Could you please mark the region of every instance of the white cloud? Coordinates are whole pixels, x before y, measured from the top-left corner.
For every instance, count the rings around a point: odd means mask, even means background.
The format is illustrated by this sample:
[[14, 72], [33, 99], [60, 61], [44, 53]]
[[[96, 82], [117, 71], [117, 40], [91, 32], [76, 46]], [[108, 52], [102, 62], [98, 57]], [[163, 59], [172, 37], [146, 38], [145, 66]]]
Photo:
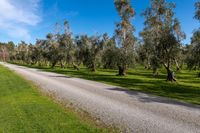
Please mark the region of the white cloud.
[[29, 41], [31, 38], [30, 34], [29, 33], [28, 29], [27, 29], [22, 26], [18, 26], [14, 24], [10, 23], [6, 23], [5, 20], [3, 23], [0, 19], [0, 29], [4, 31], [4, 35], [6, 31], [6, 34], [11, 38], [13, 38], [21, 40]]
[[31, 37], [29, 33], [28, 26], [34, 26], [38, 24], [41, 20], [41, 18], [38, 14], [40, 0], [0, 0], [0, 30], [2, 30], [7, 33], [8, 36], [18, 39], [25, 40], [29, 40]]

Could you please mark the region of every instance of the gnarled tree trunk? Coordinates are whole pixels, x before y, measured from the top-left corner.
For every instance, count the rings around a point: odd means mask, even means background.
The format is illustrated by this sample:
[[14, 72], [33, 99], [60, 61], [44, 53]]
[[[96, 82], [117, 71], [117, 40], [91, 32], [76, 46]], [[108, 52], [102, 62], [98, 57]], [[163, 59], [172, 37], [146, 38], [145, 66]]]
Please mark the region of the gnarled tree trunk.
[[172, 81], [170, 82], [176, 81], [174, 74], [174, 73], [170, 68], [168, 64], [168, 67], [165, 63], [164, 66], [166, 68], [167, 72], [167, 81]]
[[125, 76], [126, 74], [126, 68], [124, 67], [118, 66], [118, 76]]
[[74, 69], [79, 70], [80, 70], [79, 66], [73, 62], [72, 64], [74, 68]]

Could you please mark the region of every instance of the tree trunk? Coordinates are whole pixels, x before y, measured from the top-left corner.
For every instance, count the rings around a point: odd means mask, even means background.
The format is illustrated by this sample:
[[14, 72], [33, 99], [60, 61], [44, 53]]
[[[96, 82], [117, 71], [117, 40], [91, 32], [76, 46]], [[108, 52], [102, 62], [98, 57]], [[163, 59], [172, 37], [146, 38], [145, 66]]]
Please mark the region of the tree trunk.
[[64, 68], [64, 66], [62, 62], [60, 65], [61, 68]]
[[39, 67], [43, 66], [42, 65], [41, 61], [39, 61], [38, 64]]
[[57, 62], [53, 62], [51, 68], [54, 68]]
[[46, 60], [44, 60], [44, 65], [47, 66], [48, 66], [48, 61]]
[[79, 66], [77, 65], [73, 62], [72, 64], [74, 68], [74, 69], [79, 70], [80, 70]]
[[65, 63], [61, 61], [60, 62], [60, 66], [61, 68], [65, 68]]
[[168, 73], [167, 77], [167, 81], [172, 81], [170, 82], [176, 81], [175, 77], [174, 76], [174, 72], [169, 69], [171, 68], [166, 68], [167, 70], [167, 75]]
[[91, 69], [92, 72], [95, 72], [96, 70], [93, 66]]
[[126, 74], [126, 69], [124, 67], [118, 66], [118, 71], [119, 69], [118, 73], [118, 76], [125, 76]]
[[169, 64], [168, 62], [168, 65], [164, 64], [165, 69], [166, 67], [167, 73], [167, 81], [171, 81], [171, 82], [175, 81], [176, 83], [175, 75], [174, 77], [174, 72], [170, 69]]
[[94, 62], [91, 66], [91, 68], [90, 68], [92, 72], [95, 72], [96, 71]]
[[153, 75], [154, 77], [158, 76], [158, 69], [155, 67], [153, 67]]
[[178, 72], [180, 69], [180, 67], [178, 62], [175, 58], [176, 68]]

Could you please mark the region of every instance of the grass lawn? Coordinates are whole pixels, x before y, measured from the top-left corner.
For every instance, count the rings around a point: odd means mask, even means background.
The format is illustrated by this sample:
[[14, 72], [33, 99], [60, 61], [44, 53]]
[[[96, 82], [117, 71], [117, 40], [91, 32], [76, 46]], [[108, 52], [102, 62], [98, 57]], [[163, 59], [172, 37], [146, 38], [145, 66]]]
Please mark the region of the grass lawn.
[[22, 78], [6, 68], [0, 66], [0, 132], [3, 133], [62, 133], [85, 133], [108, 132], [112, 131], [109, 129], [97, 126], [93, 121], [78, 115], [79, 114], [70, 109], [66, 109], [61, 105], [56, 103], [50, 98], [44, 96], [30, 83], [26, 81]]
[[180, 72], [176, 72], [176, 78], [178, 79], [177, 83], [166, 82], [166, 74], [165, 70], [160, 70], [160, 72], [159, 76], [155, 77], [152, 76], [152, 70], [147, 70], [140, 66], [136, 67], [135, 69], [131, 69], [128, 71], [128, 75], [123, 77], [117, 76], [116, 77], [117, 71], [115, 70], [110, 70], [100, 69], [99, 68], [97, 72], [89, 72], [86, 68], [82, 68], [78, 71], [71, 68], [63, 69], [58, 67], [53, 69], [48, 67], [46, 67], [30, 66], [32, 67], [44, 70], [45, 71], [53, 72], [67, 75], [86, 79], [105, 83], [122, 87], [132, 90], [144, 92], [159, 96], [168, 97], [168, 98], [177, 99], [177, 100], [200, 105], [200, 78], [197, 78], [197, 71], [181, 70]]

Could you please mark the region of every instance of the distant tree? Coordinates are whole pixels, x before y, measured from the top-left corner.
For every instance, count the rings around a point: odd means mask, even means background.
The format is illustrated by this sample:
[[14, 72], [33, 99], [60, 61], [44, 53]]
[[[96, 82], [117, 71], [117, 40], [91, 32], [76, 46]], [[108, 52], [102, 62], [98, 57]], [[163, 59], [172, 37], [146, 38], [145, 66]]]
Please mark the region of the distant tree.
[[26, 57], [27, 55], [25, 63], [26, 62], [28, 64], [32, 64], [32, 58], [31, 57], [33, 53], [32, 54], [33, 50], [34, 47], [31, 43], [27, 45], [27, 52]]
[[56, 65], [61, 59], [60, 55], [59, 54], [60, 50], [59, 52], [59, 42], [58, 44], [57, 40], [54, 39], [54, 35], [48, 34], [47, 37], [47, 43], [48, 47], [47, 58], [50, 63], [51, 63], [51, 67], [54, 68]]
[[156, 75], [158, 74], [158, 68], [162, 67], [161, 66], [159, 62], [159, 60], [157, 56], [156, 55], [155, 45], [154, 38], [150, 36], [152, 34], [150, 30], [149, 30], [147, 26], [140, 34], [140, 35], [143, 39], [143, 44], [138, 48], [141, 48], [137, 50], [139, 50], [138, 53], [140, 61], [144, 62], [145, 68], [152, 68], [153, 70], [153, 74]]
[[199, 29], [195, 31], [191, 40], [191, 46], [188, 57], [187, 64], [190, 69], [200, 69], [200, 29]]
[[95, 71], [96, 71], [97, 64], [99, 61], [100, 60], [99, 57], [100, 52], [103, 50], [104, 42], [104, 38], [101, 36], [96, 36], [98, 35], [94, 36], [93, 36], [89, 38], [85, 38], [87, 39], [87, 42], [84, 53], [84, 57], [83, 64], [87, 66], [86, 67], [90, 70], [94, 72]]
[[79, 35], [81, 36], [76, 36], [75, 39], [76, 50], [75, 51], [75, 56], [74, 56], [76, 64], [77, 64], [77, 68], [78, 67], [84, 62], [85, 52], [87, 48], [87, 44], [89, 43], [89, 37], [86, 35]]
[[39, 51], [39, 47], [38, 49], [37, 45], [29, 44], [28, 47], [27, 61], [25, 61], [29, 64], [34, 65], [41, 61], [42, 55], [41, 51]]
[[188, 52], [186, 62], [189, 69], [195, 69], [193, 70], [200, 69], [200, 30], [196, 30], [198, 31], [195, 31], [191, 40], [192, 40], [191, 43], [190, 47], [189, 45], [188, 48]]
[[74, 60], [75, 45], [74, 45], [72, 37], [72, 33], [70, 32], [69, 23], [68, 21], [64, 21], [64, 34], [61, 34], [58, 38], [58, 43], [59, 55], [61, 66], [62, 67], [64, 67], [65, 62], [67, 62], [69, 64], [73, 64]]
[[122, 76], [126, 74], [126, 71], [131, 64], [133, 63], [134, 59], [134, 54], [133, 50], [134, 50], [135, 37], [133, 35], [134, 30], [135, 30], [132, 24], [131, 23], [131, 19], [134, 17], [135, 13], [134, 9], [132, 8], [130, 0], [115, 0], [114, 3], [119, 16], [120, 16], [121, 20], [122, 21], [116, 24], [115, 37], [117, 45], [118, 50], [117, 55], [116, 55], [118, 59], [117, 62], [118, 70], [118, 75]]
[[15, 46], [14, 42], [10, 41], [6, 44], [6, 46], [11, 53], [14, 49], [15, 47]]
[[[191, 45], [189, 49], [189, 54], [187, 58], [187, 62], [188, 68], [193, 69], [200, 69], [200, 28], [196, 30], [195, 31], [191, 39]], [[200, 1], [199, 1], [195, 3], [195, 8], [196, 10], [194, 18], [198, 20], [199, 22], [200, 20]], [[200, 77], [200, 73], [198, 73], [199, 78]]]
[[28, 61], [28, 44], [25, 43], [27, 42], [21, 41], [18, 45], [16, 51], [16, 59], [21, 63], [27, 63]]
[[[35, 63], [37, 63], [40, 67], [43, 63], [43, 65], [48, 65], [48, 54], [50, 45], [49, 47], [48, 43], [49, 45], [48, 40], [43, 40], [37, 39], [35, 46], [33, 50], [34, 51], [32, 57], [33, 55], [34, 60], [35, 58]], [[51, 36], [50, 33], [49, 36]]]
[[9, 58], [9, 50], [6, 43], [0, 43], [0, 60], [3, 61], [7, 61]]
[[115, 40], [114, 37], [109, 39], [108, 38], [106, 45], [105, 43], [102, 56], [102, 60], [103, 66], [105, 69], [117, 69], [117, 64], [118, 60], [116, 55], [118, 54], [117, 51], [118, 53], [118, 49], [115, 44]]
[[167, 75], [167, 80], [170, 81], [176, 80], [174, 77], [173, 70], [172, 72], [171, 68], [176, 61], [178, 56], [178, 54], [181, 49], [181, 40], [185, 38], [185, 34], [181, 31], [180, 23], [177, 18], [174, 18], [174, 12], [175, 4], [166, 2], [166, 0], [151, 0], [151, 7], [147, 8], [143, 14], [146, 18], [145, 23], [145, 28], [144, 32], [147, 32], [149, 36], [153, 39], [153, 54], [155, 59], [156, 57], [156, 64], [161, 64], [166, 68], [168, 76]]
[[187, 44], [183, 45], [182, 45], [178, 53], [177, 52], [177, 56], [175, 60], [176, 68], [177, 71], [180, 71], [183, 67], [185, 63], [188, 53], [187, 52], [187, 47], [186, 49]]

